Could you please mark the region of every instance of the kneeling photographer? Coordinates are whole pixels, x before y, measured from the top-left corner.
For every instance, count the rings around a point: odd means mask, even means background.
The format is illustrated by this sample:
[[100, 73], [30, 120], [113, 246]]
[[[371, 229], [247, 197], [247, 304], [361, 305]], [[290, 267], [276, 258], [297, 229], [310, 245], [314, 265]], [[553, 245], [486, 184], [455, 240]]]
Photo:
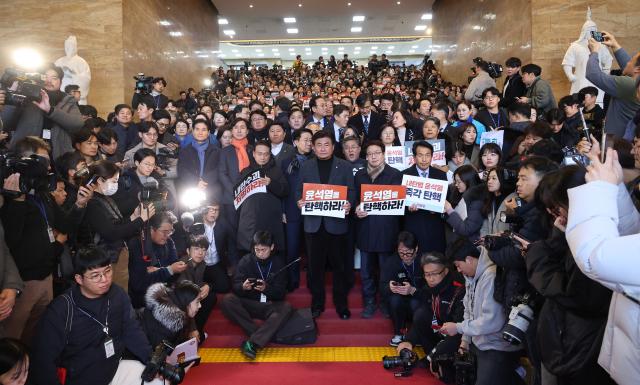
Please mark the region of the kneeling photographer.
[[127, 216], [131, 215], [141, 203], [145, 204], [152, 203], [157, 211], [165, 211], [173, 209], [175, 205], [174, 201], [174, 197], [165, 183], [164, 179], [155, 172], [157, 168], [157, 156], [152, 149], [142, 148], [136, 151], [133, 156], [134, 163], [134, 167], [123, 171], [118, 181], [118, 191], [113, 195], [113, 199], [116, 203], [122, 215]]
[[496, 266], [488, 256], [487, 250], [483, 247], [478, 248], [466, 239], [461, 238], [451, 245], [447, 253], [449, 259], [453, 260], [457, 270], [466, 277], [466, 290], [464, 300], [464, 318], [462, 322], [446, 322], [441, 328], [441, 333], [450, 336], [462, 334], [460, 349], [461, 353], [470, 352], [465, 361], [475, 361], [477, 365], [475, 376], [466, 373], [467, 377], [463, 383], [472, 383], [476, 385], [515, 385], [524, 383], [518, 372], [520, 347], [513, 345], [503, 339], [502, 330], [507, 319], [504, 313], [503, 308], [494, 298], [494, 285], [496, 274]]
[[463, 299], [465, 294], [464, 283], [459, 281], [460, 276], [448, 267], [449, 263], [442, 254], [435, 252], [423, 254], [420, 261], [421, 269], [427, 284], [424, 290], [426, 294], [426, 301], [415, 313], [412, 324], [404, 342], [400, 343], [397, 348], [399, 354], [405, 348], [412, 350], [416, 345], [421, 345], [427, 354], [426, 363], [433, 374], [446, 383], [453, 383], [455, 376], [454, 367], [455, 355], [460, 345], [461, 335], [448, 336], [440, 332], [442, 325], [447, 322], [462, 322], [464, 311]]

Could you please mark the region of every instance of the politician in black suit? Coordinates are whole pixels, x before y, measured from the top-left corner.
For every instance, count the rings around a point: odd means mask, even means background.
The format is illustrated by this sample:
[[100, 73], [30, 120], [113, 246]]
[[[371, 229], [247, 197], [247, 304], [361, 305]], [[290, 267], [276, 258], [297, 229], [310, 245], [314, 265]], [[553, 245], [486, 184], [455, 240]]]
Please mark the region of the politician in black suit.
[[520, 97], [525, 95], [527, 87], [524, 83], [520, 74], [521, 60], [518, 58], [512, 57], [507, 60], [505, 64], [506, 70], [506, 75], [504, 82], [502, 93], [502, 98], [499, 105], [504, 108], [509, 108], [512, 104], [517, 102], [516, 98]]
[[333, 107], [333, 119], [332, 123], [324, 127], [323, 130], [333, 135], [335, 144], [334, 153], [338, 156], [342, 158], [343, 154], [342, 141], [345, 136], [344, 133], [348, 126], [348, 122], [350, 114], [349, 109], [347, 106], [339, 104]]
[[308, 123], [315, 122], [319, 124], [321, 128], [330, 127], [330, 119], [326, 118], [327, 112], [327, 102], [323, 97], [319, 96], [313, 96], [310, 100], [309, 105], [311, 112], [307, 118], [305, 122], [305, 128]]
[[218, 147], [210, 143], [209, 137], [210, 133], [210, 127], [209, 122], [203, 119], [198, 119], [193, 123], [194, 128], [192, 133], [194, 140], [191, 144], [181, 149], [179, 155], [177, 167], [178, 183], [178, 188], [181, 192], [189, 188], [197, 187], [206, 192], [206, 199], [209, 201], [218, 201], [221, 197], [221, 191], [219, 179], [218, 168], [220, 156], [220, 151]]
[[[312, 298], [311, 310], [314, 317], [318, 317], [324, 311], [325, 299], [324, 277], [327, 260], [331, 264], [333, 275], [333, 301], [339, 316], [343, 319], [350, 318], [347, 301], [347, 287], [345, 270], [351, 266], [345, 266], [347, 247], [348, 220], [344, 218], [338, 218], [315, 216], [304, 216], [304, 228], [309, 260], [308, 277]], [[297, 192], [298, 207], [302, 208], [304, 204], [302, 193], [304, 183], [319, 183], [346, 186], [348, 191], [348, 201], [344, 209], [348, 213], [355, 202], [354, 180], [351, 166], [345, 161], [334, 156], [334, 140], [332, 135], [325, 131], [318, 131], [312, 138], [313, 147], [316, 157], [308, 160], [302, 164]]]
[[[430, 211], [418, 209], [414, 206], [411, 206], [406, 209], [403, 229], [414, 234], [418, 240], [419, 251], [419, 255], [425, 252], [437, 251], [444, 253], [445, 249], [445, 223], [440, 213], [435, 213]], [[431, 166], [431, 162], [433, 151], [432, 145], [425, 141], [416, 141], [413, 146], [413, 152], [416, 163], [409, 168], [403, 171], [403, 174], [408, 175], [447, 181], [446, 173]]]
[[356, 103], [360, 112], [352, 117], [348, 120], [348, 125], [357, 129], [360, 134], [364, 134], [364, 142], [374, 139], [378, 141], [380, 134], [380, 129], [386, 122], [385, 118], [381, 115], [375, 112], [371, 111], [372, 102], [373, 100], [369, 94], [361, 94], [356, 99]]

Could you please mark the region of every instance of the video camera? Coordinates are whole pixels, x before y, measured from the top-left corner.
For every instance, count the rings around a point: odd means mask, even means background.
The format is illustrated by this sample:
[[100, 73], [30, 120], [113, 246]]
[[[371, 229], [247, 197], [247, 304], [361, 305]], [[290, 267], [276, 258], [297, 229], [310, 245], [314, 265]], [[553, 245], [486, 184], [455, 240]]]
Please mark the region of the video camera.
[[518, 345], [525, 341], [527, 330], [534, 318], [533, 302], [532, 298], [528, 293], [514, 298], [512, 307], [509, 315], [509, 319], [502, 332], [503, 339], [509, 342], [513, 345]]
[[167, 196], [168, 192], [161, 189], [158, 181], [153, 178], [148, 178], [147, 181], [143, 185], [140, 194], [140, 200], [145, 206], [152, 202], [154, 207], [157, 212], [161, 211], [165, 211], [169, 209], [168, 204]]
[[397, 370], [393, 373], [395, 377], [406, 377], [411, 375], [411, 371], [416, 365], [418, 361], [418, 357], [416, 353], [409, 349], [405, 348], [400, 351], [399, 356], [385, 356], [382, 358], [383, 366], [386, 370], [399, 368], [401, 370]]
[[483, 67], [490, 76], [495, 79], [501, 77], [503, 71], [503, 67], [499, 64], [494, 62], [490, 62], [484, 61], [481, 57], [477, 57], [472, 61], [478, 66]]
[[499, 249], [506, 246], [513, 245], [521, 249], [523, 246], [520, 240], [522, 240], [529, 243], [525, 238], [518, 234], [510, 231], [506, 231], [500, 235], [487, 235], [482, 238], [482, 243], [486, 249], [490, 251]]
[[[455, 385], [471, 385], [475, 384], [476, 378], [476, 363], [475, 356], [468, 352], [461, 353], [457, 352], [450, 354], [441, 354], [430, 358], [432, 365], [432, 370], [437, 371], [439, 366], [448, 363], [455, 368]], [[442, 381], [446, 383], [450, 383], [452, 379], [450, 378], [441, 378]]]
[[143, 73], [139, 73], [133, 77], [136, 81], [135, 86], [135, 91], [143, 95], [150, 94], [153, 89], [153, 85], [152, 80], [155, 78], [151, 76], [147, 76]]
[[20, 173], [19, 184], [20, 193], [28, 193], [32, 191], [39, 192], [55, 191], [56, 187], [56, 181], [55, 174], [49, 172], [49, 160], [44, 157], [33, 154], [27, 157], [21, 157], [16, 154], [10, 152], [0, 154], [0, 176], [3, 181], [11, 175], [15, 173]]
[[44, 87], [44, 82], [40, 73], [28, 73], [11, 68], [7, 68], [0, 79], [0, 88], [5, 91], [5, 105], [10, 105], [19, 107], [29, 102], [33, 101], [40, 102], [41, 98], [40, 92]]
[[185, 374], [184, 369], [179, 365], [171, 365], [166, 362], [167, 357], [173, 352], [174, 347], [166, 341], [163, 341], [156, 346], [147, 365], [146, 366], [141, 376], [144, 381], [149, 382], [153, 381], [157, 375], [161, 376], [172, 384], [179, 384], [183, 381]]

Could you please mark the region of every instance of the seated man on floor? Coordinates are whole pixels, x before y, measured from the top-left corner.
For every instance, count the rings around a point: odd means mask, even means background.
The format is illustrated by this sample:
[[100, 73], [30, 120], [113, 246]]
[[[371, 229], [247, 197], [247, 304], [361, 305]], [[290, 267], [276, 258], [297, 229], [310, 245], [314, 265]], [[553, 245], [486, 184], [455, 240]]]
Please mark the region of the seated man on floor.
[[[283, 274], [276, 275], [284, 265], [283, 258], [272, 254], [274, 247], [273, 235], [266, 231], [257, 231], [253, 238], [253, 252], [246, 255], [239, 261], [232, 279], [232, 291], [223, 298], [221, 305], [222, 312], [229, 320], [239, 325], [250, 337], [240, 345], [242, 353], [250, 359], [255, 359], [259, 349], [265, 347], [280, 328], [288, 319], [294, 309], [285, 300], [287, 275]], [[254, 317], [265, 321], [260, 327], [253, 321]]]

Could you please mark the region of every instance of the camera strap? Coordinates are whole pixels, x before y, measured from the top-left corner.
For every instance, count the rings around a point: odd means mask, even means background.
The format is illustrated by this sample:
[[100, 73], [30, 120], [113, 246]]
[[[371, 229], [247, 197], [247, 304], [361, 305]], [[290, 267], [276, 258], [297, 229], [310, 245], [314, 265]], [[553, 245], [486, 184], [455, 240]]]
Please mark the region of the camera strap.
[[39, 199], [35, 195], [27, 194], [27, 199], [33, 203], [37, 207], [43, 218], [45, 222], [50, 243], [54, 243], [56, 241], [54, 235], [53, 230], [48, 221], [48, 217], [47, 215], [46, 208], [43, 202]]
[[110, 299], [107, 298], [107, 312], [104, 323], [101, 322], [91, 314], [87, 311], [75, 303], [75, 301], [73, 298], [73, 292], [70, 292], [70, 296], [71, 302], [79, 311], [101, 326], [102, 330], [105, 334], [105, 339], [103, 344], [106, 358], [109, 358], [115, 355], [115, 347], [114, 342], [109, 333], [109, 328], [108, 321], [110, 309]]

